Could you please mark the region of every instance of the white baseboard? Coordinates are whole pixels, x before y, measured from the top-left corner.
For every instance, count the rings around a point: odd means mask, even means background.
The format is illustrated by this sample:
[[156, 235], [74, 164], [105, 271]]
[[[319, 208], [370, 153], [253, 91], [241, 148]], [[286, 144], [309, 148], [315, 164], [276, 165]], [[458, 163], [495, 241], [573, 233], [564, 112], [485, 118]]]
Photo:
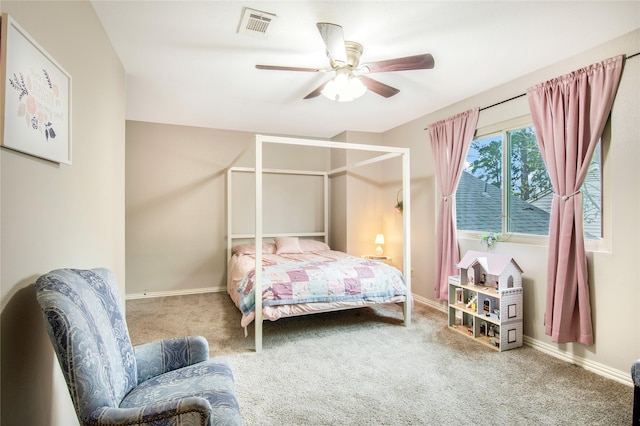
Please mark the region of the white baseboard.
[[226, 291], [226, 287], [220, 286], [218, 287], [214, 287], [193, 289], [172, 291], [155, 292], [135, 293], [125, 295], [125, 300], [162, 297], [175, 296], [185, 295], [200, 294], [214, 292], [221, 292]]
[[[629, 386], [633, 386], [630, 371], [621, 371], [607, 366], [578, 356], [568, 352], [559, 350], [554, 344], [551, 344], [534, 339], [525, 335], [523, 338], [523, 344], [524, 344], [549, 355], [580, 367], [604, 377]], [[446, 301], [441, 303], [425, 298], [415, 295], [413, 295], [415, 301], [446, 313], [447, 307]]]
[[562, 360], [580, 367], [604, 377], [632, 387], [633, 385], [630, 372], [631, 364], [629, 367], [629, 371], [625, 372], [607, 366], [600, 363], [589, 360], [568, 352], [559, 350], [555, 345], [540, 341], [523, 335], [523, 343], [535, 349]]
[[415, 294], [412, 294], [414, 301], [431, 307], [437, 310], [441, 311], [445, 313], [447, 312], [447, 304], [443, 302], [442, 303], [434, 301], [433, 300], [422, 297]]

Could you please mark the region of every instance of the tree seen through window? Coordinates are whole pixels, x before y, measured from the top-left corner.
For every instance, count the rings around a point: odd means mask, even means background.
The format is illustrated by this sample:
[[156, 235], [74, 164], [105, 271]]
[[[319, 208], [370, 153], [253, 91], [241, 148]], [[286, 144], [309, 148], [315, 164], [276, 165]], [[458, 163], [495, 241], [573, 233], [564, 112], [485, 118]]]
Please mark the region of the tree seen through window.
[[[481, 137], [473, 141], [469, 149], [460, 183], [456, 193], [457, 227], [461, 230], [542, 235], [547, 235], [553, 194], [553, 188], [536, 141], [534, 126], [529, 126]], [[600, 145], [597, 149], [590, 164], [588, 175], [582, 188], [585, 236], [589, 238], [601, 238], [601, 164]], [[506, 189], [501, 183], [508, 182]]]

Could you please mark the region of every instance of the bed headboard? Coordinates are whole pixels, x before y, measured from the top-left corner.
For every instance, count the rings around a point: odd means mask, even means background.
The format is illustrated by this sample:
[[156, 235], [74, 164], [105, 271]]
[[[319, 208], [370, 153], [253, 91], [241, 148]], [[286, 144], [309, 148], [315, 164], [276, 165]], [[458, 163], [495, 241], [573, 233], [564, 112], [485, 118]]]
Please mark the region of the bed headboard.
[[[264, 203], [263, 219], [267, 232], [262, 233], [262, 242], [269, 242], [278, 237], [292, 237], [316, 239], [328, 244], [329, 240], [329, 178], [327, 172], [277, 169], [264, 169], [263, 199]], [[255, 168], [247, 167], [229, 167], [227, 171], [227, 264], [230, 259], [232, 247], [237, 244], [255, 241]]]

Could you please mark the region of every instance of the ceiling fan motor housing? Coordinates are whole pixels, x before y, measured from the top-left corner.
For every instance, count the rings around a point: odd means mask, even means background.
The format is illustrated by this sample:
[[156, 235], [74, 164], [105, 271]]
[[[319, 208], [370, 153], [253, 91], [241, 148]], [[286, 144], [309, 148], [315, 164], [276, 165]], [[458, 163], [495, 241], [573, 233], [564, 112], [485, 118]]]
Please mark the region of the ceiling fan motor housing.
[[[363, 46], [359, 43], [352, 41], [344, 41], [347, 58], [347, 64], [352, 70], [357, 68], [359, 64], [360, 59], [363, 52]], [[340, 63], [335, 65], [340, 66]]]

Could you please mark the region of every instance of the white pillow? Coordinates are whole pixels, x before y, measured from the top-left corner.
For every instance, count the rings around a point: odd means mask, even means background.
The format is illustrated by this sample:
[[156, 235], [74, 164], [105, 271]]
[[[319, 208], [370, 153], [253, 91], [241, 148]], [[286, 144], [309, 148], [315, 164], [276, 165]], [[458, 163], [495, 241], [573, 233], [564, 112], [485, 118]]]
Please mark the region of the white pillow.
[[[232, 248], [232, 253], [238, 255], [238, 256], [243, 255], [255, 255], [256, 252], [255, 248], [255, 244], [251, 243], [244, 244], [237, 245]], [[276, 248], [275, 244], [271, 243], [263, 243], [262, 248], [264, 254], [272, 254], [276, 252]]]
[[276, 247], [276, 254], [293, 253], [301, 253], [303, 252], [300, 246], [299, 241], [297, 237], [278, 237], [274, 238]]
[[298, 241], [300, 247], [303, 252], [314, 252], [329, 251], [330, 247], [325, 243], [321, 241], [309, 239], [302, 239]]

